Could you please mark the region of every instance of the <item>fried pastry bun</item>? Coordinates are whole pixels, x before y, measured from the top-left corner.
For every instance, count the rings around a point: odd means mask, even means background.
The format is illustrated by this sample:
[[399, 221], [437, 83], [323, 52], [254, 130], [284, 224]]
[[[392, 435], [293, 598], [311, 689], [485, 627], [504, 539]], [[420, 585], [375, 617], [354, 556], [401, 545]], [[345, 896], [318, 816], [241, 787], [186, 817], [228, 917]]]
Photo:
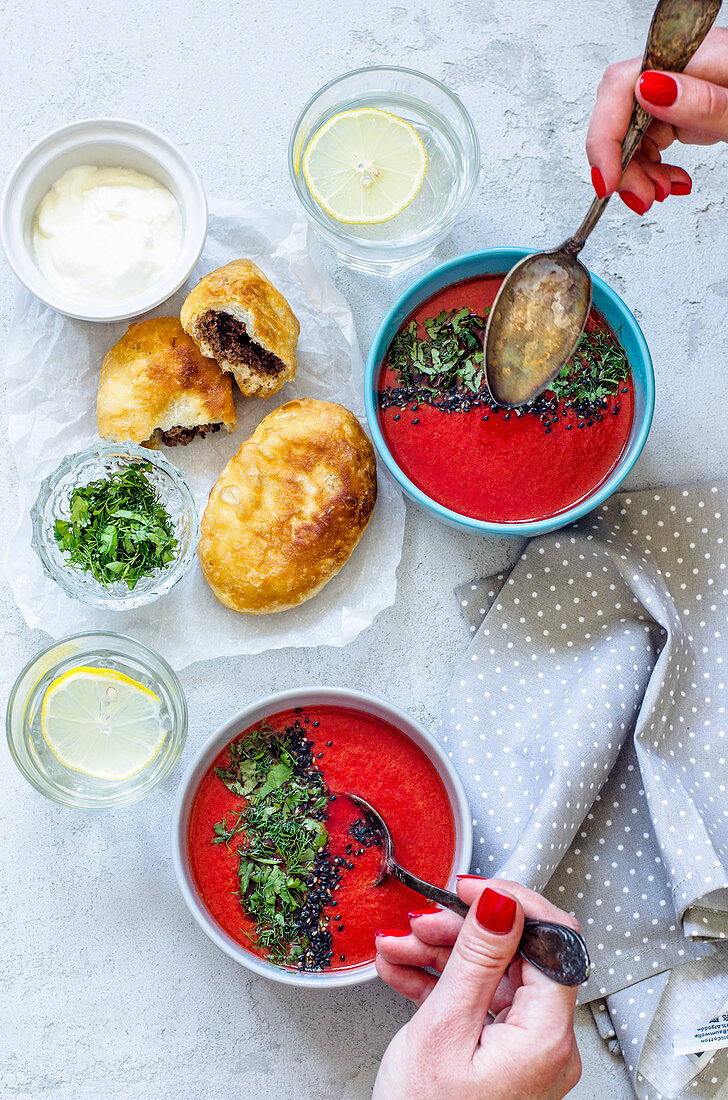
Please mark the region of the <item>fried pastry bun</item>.
[[100, 375], [97, 402], [97, 420], [100, 437], [115, 443], [127, 440], [149, 446], [188, 444], [193, 438], [224, 428], [230, 433], [237, 425], [230, 376], [222, 371], [215, 361], [202, 355], [194, 341], [186, 334], [177, 318], [164, 316], [134, 323], [104, 357]]
[[186, 332], [195, 340], [203, 354], [216, 359], [224, 370], [232, 372], [242, 393], [247, 396], [267, 397], [277, 392], [296, 372], [296, 348], [300, 326], [287, 301], [252, 261], [241, 259], [229, 263], [204, 277], [186, 298], [181, 311], [181, 322]]
[[218, 601], [236, 611], [248, 614], [265, 614], [290, 609], [315, 596], [346, 563], [362, 535], [372, 513], [377, 496], [376, 461], [373, 449], [356, 416], [338, 404], [306, 399], [288, 402], [268, 415], [228, 463], [211, 492], [202, 521], [202, 536], [197, 549], [202, 573]]

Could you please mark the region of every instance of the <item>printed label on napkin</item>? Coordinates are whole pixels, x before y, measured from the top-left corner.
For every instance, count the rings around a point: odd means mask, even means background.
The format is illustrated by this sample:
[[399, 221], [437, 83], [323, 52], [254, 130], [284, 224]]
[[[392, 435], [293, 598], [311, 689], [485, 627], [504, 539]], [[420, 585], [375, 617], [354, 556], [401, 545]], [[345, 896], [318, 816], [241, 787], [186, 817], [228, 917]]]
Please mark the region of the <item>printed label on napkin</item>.
[[717, 1016], [705, 1025], [697, 1029], [694, 1035], [683, 1036], [676, 1038], [673, 1042], [673, 1051], [675, 1055], [682, 1055], [701, 1054], [707, 1051], [728, 1047], [728, 1013], [724, 1013]]

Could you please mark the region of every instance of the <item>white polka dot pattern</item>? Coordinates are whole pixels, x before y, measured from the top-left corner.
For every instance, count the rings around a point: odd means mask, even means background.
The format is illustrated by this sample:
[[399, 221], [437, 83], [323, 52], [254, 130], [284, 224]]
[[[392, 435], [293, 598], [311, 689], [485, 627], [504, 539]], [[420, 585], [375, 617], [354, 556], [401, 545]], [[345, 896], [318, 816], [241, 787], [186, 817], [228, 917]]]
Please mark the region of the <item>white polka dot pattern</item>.
[[579, 917], [592, 954], [594, 972], [581, 1000], [607, 996], [715, 952], [715, 944], [728, 936], [728, 782], [726, 721], [728, 658], [728, 557], [725, 552], [728, 504], [725, 485], [619, 495], [569, 529], [530, 542], [511, 574], [460, 588], [458, 595], [474, 639], [449, 688], [440, 727], [441, 737], [467, 788], [474, 820], [474, 871], [514, 878], [540, 889]]

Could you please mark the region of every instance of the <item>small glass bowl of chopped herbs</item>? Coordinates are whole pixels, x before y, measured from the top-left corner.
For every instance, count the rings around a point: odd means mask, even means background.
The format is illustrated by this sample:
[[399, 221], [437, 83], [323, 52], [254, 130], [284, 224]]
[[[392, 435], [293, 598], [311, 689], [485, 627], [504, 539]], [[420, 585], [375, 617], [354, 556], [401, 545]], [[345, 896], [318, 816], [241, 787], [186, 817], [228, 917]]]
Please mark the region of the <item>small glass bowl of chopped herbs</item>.
[[65, 458], [43, 482], [31, 511], [33, 547], [39, 557], [45, 574], [56, 582], [68, 596], [99, 608], [125, 610], [140, 607], [166, 594], [184, 575], [192, 563], [199, 536], [199, 518], [197, 506], [185, 476], [161, 454], [132, 444], [99, 444]]

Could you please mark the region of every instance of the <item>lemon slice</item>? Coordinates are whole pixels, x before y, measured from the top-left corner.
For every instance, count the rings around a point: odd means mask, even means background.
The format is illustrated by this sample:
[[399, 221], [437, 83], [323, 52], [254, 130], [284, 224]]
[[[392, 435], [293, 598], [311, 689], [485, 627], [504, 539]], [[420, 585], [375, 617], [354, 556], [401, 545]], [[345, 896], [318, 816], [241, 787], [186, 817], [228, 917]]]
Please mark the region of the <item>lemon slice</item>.
[[412, 125], [394, 114], [375, 108], [364, 108], [337, 114], [325, 123], [311, 139], [303, 158], [304, 177], [313, 198], [337, 221], [350, 224], [376, 224], [391, 220], [411, 204], [421, 188], [428, 166], [427, 153], [420, 137]]
[[123, 780], [135, 774], [151, 762], [160, 750], [166, 735], [161, 716], [161, 699], [145, 686], [116, 671], [91, 667], [76, 667], [54, 680], [46, 691], [41, 712], [41, 726], [44, 739], [56, 757], [67, 767], [87, 775], [112, 780]]

